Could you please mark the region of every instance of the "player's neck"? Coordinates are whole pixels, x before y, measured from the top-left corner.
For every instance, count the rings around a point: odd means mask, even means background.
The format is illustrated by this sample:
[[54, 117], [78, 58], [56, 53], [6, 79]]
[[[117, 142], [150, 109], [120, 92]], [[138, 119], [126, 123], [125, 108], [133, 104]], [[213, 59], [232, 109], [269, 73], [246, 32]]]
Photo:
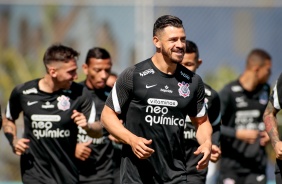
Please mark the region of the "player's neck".
[[51, 76], [47, 75], [45, 75], [39, 82], [39, 89], [42, 91], [49, 93], [51, 93], [55, 91], [59, 90], [59, 89], [52, 79]]
[[246, 71], [240, 76], [239, 81], [242, 86], [246, 91], [250, 91], [250, 92], [255, 90], [257, 86], [257, 80], [256, 75], [252, 72]]
[[177, 67], [177, 64], [170, 61], [166, 61], [163, 56], [164, 55], [162, 55], [158, 53], [157, 53], [152, 57], [152, 61], [155, 66], [162, 72], [166, 74], [173, 75]]

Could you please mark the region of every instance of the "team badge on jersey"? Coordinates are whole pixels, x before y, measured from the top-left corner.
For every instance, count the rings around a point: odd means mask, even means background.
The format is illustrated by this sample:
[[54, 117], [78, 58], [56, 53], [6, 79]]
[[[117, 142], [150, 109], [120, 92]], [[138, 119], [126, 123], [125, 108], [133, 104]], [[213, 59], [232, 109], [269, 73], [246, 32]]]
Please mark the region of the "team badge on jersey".
[[181, 88], [178, 89], [179, 95], [184, 97], [185, 98], [189, 96], [190, 95], [189, 84], [184, 82], [180, 83], [178, 83], [178, 86]]
[[262, 105], [266, 105], [268, 101], [268, 95], [266, 91], [264, 91], [259, 97], [259, 101]]
[[57, 106], [59, 107], [57, 108], [64, 111], [69, 109], [70, 107], [70, 100], [69, 102], [70, 98], [63, 95], [57, 98], [58, 102]]

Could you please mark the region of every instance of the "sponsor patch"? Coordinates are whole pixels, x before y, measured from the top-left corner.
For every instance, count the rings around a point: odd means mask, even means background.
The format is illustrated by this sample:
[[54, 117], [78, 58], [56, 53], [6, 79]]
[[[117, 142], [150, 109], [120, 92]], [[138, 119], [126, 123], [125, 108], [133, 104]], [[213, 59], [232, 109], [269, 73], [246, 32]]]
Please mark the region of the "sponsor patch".
[[149, 74], [153, 74], [156, 72], [152, 69], [148, 69], [144, 71], [140, 73], [139, 73], [141, 77], [143, 77]]
[[180, 74], [185, 78], [188, 80], [190, 80], [190, 76], [187, 74], [181, 71], [180, 70]]
[[23, 94], [25, 94], [25, 95], [33, 93], [36, 94], [38, 93], [38, 90], [36, 88], [32, 88], [30, 89], [25, 90], [24, 89]]
[[45, 109], [54, 108], [54, 105], [52, 104], [48, 101], [46, 103], [42, 105], [42, 108]]

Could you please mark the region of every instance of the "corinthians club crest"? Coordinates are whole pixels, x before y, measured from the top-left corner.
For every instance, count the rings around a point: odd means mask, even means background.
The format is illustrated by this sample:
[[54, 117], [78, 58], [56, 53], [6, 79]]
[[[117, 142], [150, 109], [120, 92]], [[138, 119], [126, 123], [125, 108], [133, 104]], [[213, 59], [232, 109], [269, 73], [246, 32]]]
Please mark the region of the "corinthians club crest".
[[190, 95], [189, 84], [184, 82], [180, 83], [179, 81], [178, 86], [181, 88], [178, 89], [179, 95], [184, 97], [185, 98], [189, 96]]
[[57, 106], [58, 108], [59, 109], [64, 111], [69, 109], [70, 107], [70, 103], [69, 99], [70, 101], [69, 97], [64, 96], [63, 94], [62, 96], [61, 96], [57, 98], [58, 102]]

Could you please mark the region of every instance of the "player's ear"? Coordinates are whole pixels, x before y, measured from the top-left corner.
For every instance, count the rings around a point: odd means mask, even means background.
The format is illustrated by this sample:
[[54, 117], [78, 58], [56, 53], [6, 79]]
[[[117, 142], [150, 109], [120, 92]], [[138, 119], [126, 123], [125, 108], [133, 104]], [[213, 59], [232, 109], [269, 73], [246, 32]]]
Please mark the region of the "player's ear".
[[161, 47], [160, 39], [156, 36], [153, 37], [153, 42], [156, 48], [158, 49], [162, 48]]
[[202, 63], [202, 59], [199, 58], [197, 64], [198, 62], [198, 66], [196, 67], [199, 67]]
[[56, 68], [55, 67], [51, 65], [47, 65], [46, 67], [47, 69], [47, 73], [52, 77], [56, 77], [57, 75]]
[[87, 64], [83, 64], [82, 67], [83, 71], [85, 75], [88, 75], [88, 65]]

